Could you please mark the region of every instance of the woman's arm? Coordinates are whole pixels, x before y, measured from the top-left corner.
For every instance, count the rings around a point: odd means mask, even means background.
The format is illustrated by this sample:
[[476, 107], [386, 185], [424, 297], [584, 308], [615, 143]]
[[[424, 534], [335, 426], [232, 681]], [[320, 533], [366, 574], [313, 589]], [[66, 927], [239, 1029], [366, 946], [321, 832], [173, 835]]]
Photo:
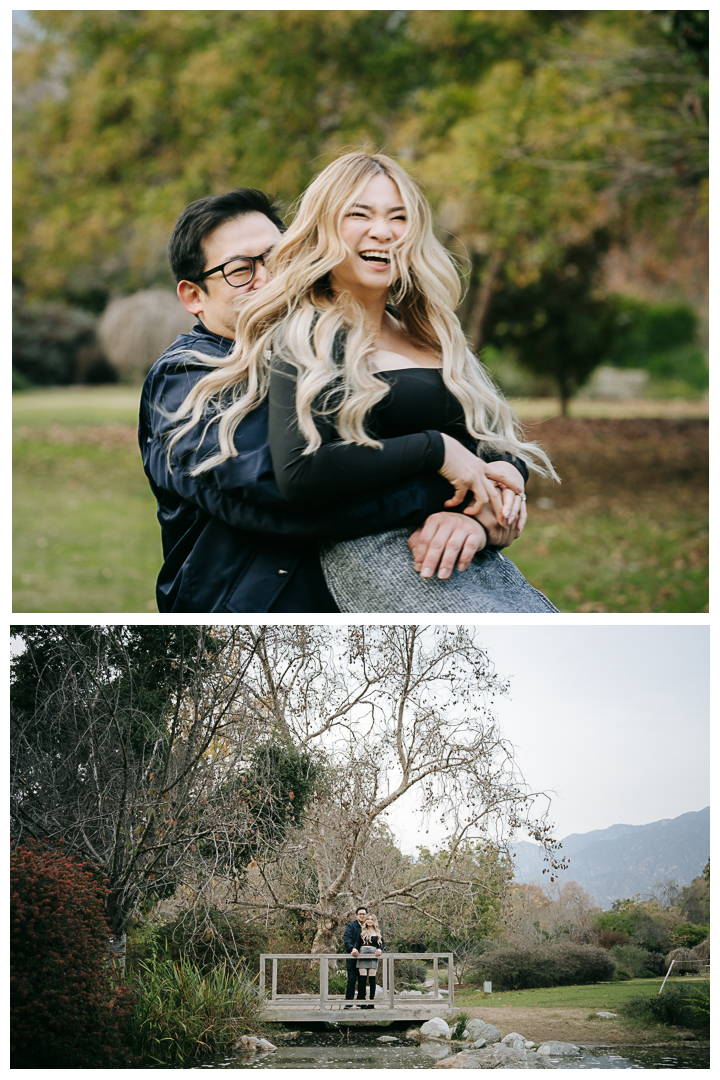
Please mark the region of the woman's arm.
[[317, 504], [368, 491], [377, 486], [411, 478], [420, 473], [441, 471], [445, 458], [445, 449], [441, 432], [432, 430], [383, 440], [382, 449], [340, 442], [331, 419], [327, 416], [313, 415], [322, 441], [321, 445], [313, 454], [303, 455], [307, 442], [299, 429], [296, 407], [297, 374], [292, 365], [276, 361], [271, 372], [269, 403], [269, 440], [274, 471], [280, 491], [288, 501]]

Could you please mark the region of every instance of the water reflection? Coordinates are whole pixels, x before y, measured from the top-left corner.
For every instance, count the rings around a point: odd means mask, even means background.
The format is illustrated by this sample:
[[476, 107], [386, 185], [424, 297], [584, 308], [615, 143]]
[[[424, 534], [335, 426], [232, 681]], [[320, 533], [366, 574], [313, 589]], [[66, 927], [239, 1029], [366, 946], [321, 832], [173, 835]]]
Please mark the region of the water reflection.
[[[200, 1064], [195, 1068], [269, 1069], [432, 1069], [438, 1061], [456, 1051], [440, 1043], [430, 1042], [419, 1044], [407, 1038], [405, 1031], [377, 1029], [371, 1032], [347, 1029], [343, 1031], [301, 1031], [289, 1041], [278, 1040], [278, 1050], [270, 1053], [219, 1055]], [[676, 1049], [646, 1049], [596, 1050], [572, 1059], [551, 1059], [557, 1069], [709, 1069], [709, 1049], [683, 1046]], [[398, 1042], [379, 1042], [379, 1036], [393, 1034]]]

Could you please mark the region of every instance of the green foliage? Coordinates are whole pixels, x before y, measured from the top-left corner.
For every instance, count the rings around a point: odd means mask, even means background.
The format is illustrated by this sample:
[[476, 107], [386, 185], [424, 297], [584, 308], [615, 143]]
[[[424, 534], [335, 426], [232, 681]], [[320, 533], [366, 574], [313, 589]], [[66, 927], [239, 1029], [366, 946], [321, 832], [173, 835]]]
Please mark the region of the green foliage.
[[117, 381], [117, 374], [104, 357], [95, 337], [95, 319], [85, 311], [59, 303], [24, 303], [18, 293], [13, 293], [12, 326], [12, 364], [18, 390], [34, 385], [63, 385], [73, 383], [113, 383]]
[[501, 251], [513, 280], [530, 277], [620, 207], [626, 219], [645, 195], [654, 214], [663, 214], [706, 175], [705, 79], [697, 64], [702, 27], [675, 24], [666, 13], [643, 11], [585, 12], [483, 11], [36, 11], [32, 12], [33, 28], [15, 51], [17, 156], [15, 275], [38, 296], [62, 296], [94, 306], [116, 288], [126, 292], [169, 279], [163, 250], [173, 222], [186, 202], [241, 182], [275, 191], [289, 205], [319, 167], [348, 145], [379, 146], [407, 158], [445, 213], [443, 227], [466, 245], [477, 266], [488, 252]]
[[698, 320], [695, 310], [686, 303], [647, 304], [627, 297], [615, 299], [616, 310], [614, 338], [604, 359], [615, 366], [647, 370], [653, 378], [681, 381], [698, 390], [704, 390], [708, 383], [708, 366], [704, 355], [696, 344]]
[[667, 985], [659, 996], [633, 998], [624, 1005], [625, 1016], [657, 1021], [664, 1024], [679, 1025], [691, 1028], [702, 1029], [709, 1029], [710, 1001], [710, 982], [681, 986]]
[[395, 962], [395, 980], [396, 986], [400, 989], [406, 989], [419, 988], [429, 976], [429, 970], [423, 962], [418, 960], [409, 959]]
[[633, 978], [640, 977], [646, 966], [646, 962], [649, 955], [648, 951], [636, 945], [630, 944], [619, 944], [613, 946], [610, 951], [618, 963], [619, 969], [628, 971]]
[[689, 922], [684, 922], [673, 927], [672, 934], [673, 943], [677, 946], [689, 948], [692, 948], [708, 938], [710, 933], [710, 928], [709, 923], [697, 925]]
[[218, 846], [218, 855], [225, 873], [232, 876], [244, 876], [250, 861], [263, 852], [277, 849], [282, 843], [289, 829], [299, 827], [302, 823], [308, 802], [324, 776], [324, 768], [316, 753], [297, 751], [294, 747], [270, 740], [253, 748], [247, 768], [223, 786], [218, 793], [221, 798], [246, 808], [252, 823], [246, 844], [222, 845]]
[[11, 948], [11, 1064], [16, 1069], [126, 1068], [131, 1058], [124, 1047], [118, 1028], [133, 1004], [128, 990], [113, 985], [107, 952], [110, 932], [104, 908], [108, 891], [93, 864], [77, 861], [29, 840], [11, 855]]
[[505, 948], [486, 953], [473, 968], [473, 981], [478, 983], [488, 980], [499, 990], [557, 986], [589, 983], [611, 979], [614, 975], [616, 967], [615, 960], [604, 950], [593, 946], [571, 943], [559, 943], [531, 949]]
[[146, 1063], [168, 1064], [182, 1067], [207, 1054], [227, 1051], [242, 1034], [257, 1033], [260, 1026], [263, 1002], [254, 984], [229, 966], [220, 965], [203, 972], [186, 957], [174, 960], [168, 954], [158, 954], [137, 965], [129, 979], [129, 985], [136, 997], [135, 1009], [126, 1023], [126, 1036], [135, 1053]]
[[451, 1027], [451, 1035], [454, 1040], [460, 1041], [465, 1038], [467, 1026], [471, 1018], [469, 1014], [464, 1011], [454, 1015]]
[[249, 978], [254, 978], [259, 970], [259, 955], [270, 950], [268, 933], [264, 925], [257, 922], [248, 922], [246, 917], [234, 910], [222, 911], [209, 906], [184, 911], [178, 917], [155, 928], [139, 926], [128, 935], [128, 965], [133, 968], [148, 961], [157, 953], [173, 961], [188, 959], [201, 973], [206, 974], [223, 963], [231, 968], [244, 970]]
[[520, 363], [537, 375], [552, 376], [564, 403], [583, 385], [593, 370], [609, 353], [616, 333], [614, 306], [594, 293], [601, 257], [607, 248], [608, 234], [598, 230], [586, 243], [568, 247], [558, 267], [545, 269], [534, 281], [523, 285], [507, 280], [495, 299], [486, 324], [487, 341], [496, 348], [513, 348]]

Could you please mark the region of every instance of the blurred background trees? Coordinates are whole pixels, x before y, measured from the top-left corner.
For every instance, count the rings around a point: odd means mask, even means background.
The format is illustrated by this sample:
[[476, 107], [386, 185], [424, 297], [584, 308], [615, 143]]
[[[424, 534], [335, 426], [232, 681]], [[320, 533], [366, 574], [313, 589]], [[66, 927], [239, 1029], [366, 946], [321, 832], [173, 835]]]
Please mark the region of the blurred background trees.
[[[156, 287], [172, 287], [164, 249], [174, 220], [188, 201], [238, 185], [260, 186], [278, 195], [287, 211], [314, 174], [347, 147], [381, 148], [399, 159], [425, 185], [436, 212], [439, 234], [462, 264], [469, 292], [460, 315], [474, 347], [493, 343], [496, 374], [502, 384], [507, 364], [519, 366], [531, 393], [539, 376], [567, 399], [601, 362], [646, 369], [697, 392], [704, 387], [703, 327], [706, 315], [703, 277], [707, 188], [707, 12], [393, 11], [37, 11], [19, 29], [15, 52], [16, 185], [14, 266], [20, 375], [35, 383], [99, 378], [98, 357], [40, 372], [32, 356], [32, 320], [23, 317], [23, 305], [52, 301], [97, 317], [113, 298]], [[683, 305], [689, 314], [682, 340], [653, 352], [638, 345], [653, 314], [648, 305]], [[507, 320], [509, 306], [523, 317]]]

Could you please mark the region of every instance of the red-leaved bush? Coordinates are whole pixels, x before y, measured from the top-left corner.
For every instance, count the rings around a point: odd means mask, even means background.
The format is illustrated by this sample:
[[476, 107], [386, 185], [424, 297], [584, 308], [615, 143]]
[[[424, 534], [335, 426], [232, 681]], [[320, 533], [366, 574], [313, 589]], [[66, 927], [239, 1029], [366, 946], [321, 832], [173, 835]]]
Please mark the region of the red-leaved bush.
[[103, 907], [108, 890], [88, 863], [81, 862], [30, 841], [17, 848], [11, 856], [11, 1064], [12, 1068], [107, 1068], [128, 1066], [131, 1057], [122, 1045], [121, 1024], [133, 1005], [127, 990], [115, 984], [108, 961], [109, 928]]

